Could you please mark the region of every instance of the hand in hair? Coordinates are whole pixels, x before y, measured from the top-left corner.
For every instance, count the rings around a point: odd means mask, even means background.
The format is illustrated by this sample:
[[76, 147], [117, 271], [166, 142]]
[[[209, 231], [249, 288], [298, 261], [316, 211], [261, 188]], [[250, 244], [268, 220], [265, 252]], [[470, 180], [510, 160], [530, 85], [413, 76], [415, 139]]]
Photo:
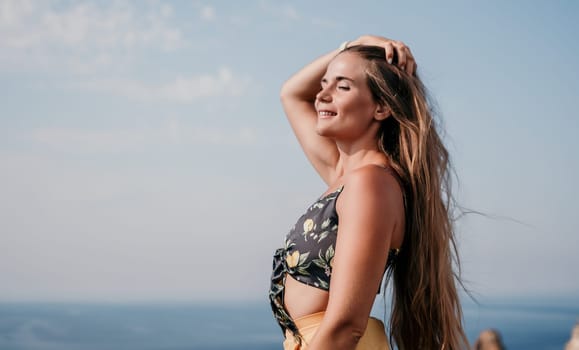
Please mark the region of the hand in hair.
[[[297, 138], [308, 159], [321, 177], [328, 185], [332, 184], [339, 173], [336, 168], [339, 160], [339, 154], [335, 142], [318, 134], [316, 130], [317, 116], [314, 106], [316, 96], [320, 90], [320, 82], [329, 64], [344, 47], [340, 47], [316, 59], [301, 69], [285, 82], [280, 93], [281, 100], [288, 119]], [[347, 46], [362, 45], [368, 45], [384, 47], [385, 51], [385, 58], [400, 67], [405, 69], [409, 74], [414, 74], [416, 67], [414, 58], [408, 47], [402, 42], [388, 39], [383, 37], [371, 35], [364, 35], [352, 41], [347, 42]]]
[[409, 75], [414, 75], [417, 67], [415, 60], [408, 46], [404, 42], [393, 40], [383, 37], [371, 35], [364, 35], [353, 41], [349, 42], [347, 46], [362, 45], [377, 46], [384, 47], [387, 61], [395, 64], [406, 71]]

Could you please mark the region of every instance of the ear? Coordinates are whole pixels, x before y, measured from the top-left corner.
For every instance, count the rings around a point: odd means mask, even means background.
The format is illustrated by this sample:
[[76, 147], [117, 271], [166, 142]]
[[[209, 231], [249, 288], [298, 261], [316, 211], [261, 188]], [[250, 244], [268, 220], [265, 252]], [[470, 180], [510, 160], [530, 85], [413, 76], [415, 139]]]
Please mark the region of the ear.
[[374, 119], [378, 121], [380, 121], [384, 120], [390, 116], [391, 114], [390, 108], [384, 105], [377, 104], [374, 115]]

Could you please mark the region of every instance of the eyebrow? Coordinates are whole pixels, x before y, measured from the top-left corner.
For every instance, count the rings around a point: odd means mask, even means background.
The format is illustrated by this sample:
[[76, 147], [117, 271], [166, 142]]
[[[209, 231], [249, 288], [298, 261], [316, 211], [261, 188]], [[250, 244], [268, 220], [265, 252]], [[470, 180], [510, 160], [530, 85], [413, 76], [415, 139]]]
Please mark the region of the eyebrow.
[[347, 80], [351, 82], [355, 82], [354, 79], [349, 78], [344, 76], [337, 76], [336, 78], [336, 82], [337, 81]]
[[[343, 76], [338, 76], [334, 79], [339, 82], [345, 80], [349, 81], [353, 83], [355, 83], [355, 80], [351, 78]], [[328, 81], [328, 78], [324, 77], [321, 80], [321, 82]]]

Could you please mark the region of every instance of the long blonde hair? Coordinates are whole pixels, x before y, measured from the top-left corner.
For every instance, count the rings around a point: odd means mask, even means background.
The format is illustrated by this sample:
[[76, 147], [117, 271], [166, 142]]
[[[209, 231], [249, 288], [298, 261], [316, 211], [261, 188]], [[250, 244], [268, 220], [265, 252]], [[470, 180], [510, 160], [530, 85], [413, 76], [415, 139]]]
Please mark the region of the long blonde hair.
[[469, 344], [462, 327], [462, 311], [456, 285], [460, 280], [459, 276], [460, 266], [454, 233], [452, 217], [453, 203], [449, 154], [439, 136], [425, 88], [419, 78], [408, 74], [394, 64], [386, 63], [384, 48], [370, 46], [353, 46], [344, 51], [356, 53], [367, 61], [366, 73], [368, 85], [375, 101], [390, 108], [392, 115], [383, 121], [377, 135], [378, 146], [387, 156], [392, 167], [402, 180], [405, 199], [406, 227], [402, 246], [395, 263], [388, 274], [393, 279], [392, 306], [389, 325], [391, 336], [400, 350], [433, 349], [453, 350], [467, 348]]

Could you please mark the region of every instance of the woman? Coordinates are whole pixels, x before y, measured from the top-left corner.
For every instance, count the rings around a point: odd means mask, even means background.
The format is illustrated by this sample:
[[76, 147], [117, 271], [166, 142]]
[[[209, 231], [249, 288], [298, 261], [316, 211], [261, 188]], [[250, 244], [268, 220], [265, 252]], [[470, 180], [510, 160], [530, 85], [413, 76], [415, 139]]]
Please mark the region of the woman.
[[284, 349], [388, 349], [383, 323], [368, 317], [385, 271], [393, 278], [393, 302], [390, 323], [391, 338], [400, 349], [456, 349], [469, 347], [461, 323], [461, 313], [453, 269], [454, 238], [449, 213], [451, 201], [448, 168], [448, 155], [437, 133], [423, 86], [414, 73], [416, 66], [410, 50], [403, 43], [376, 36], [363, 36], [315, 60], [290, 78], [282, 88], [281, 99], [289, 121], [307, 157], [329, 188], [326, 193], [311, 205], [286, 237], [284, 248], [276, 250], [270, 295], [273, 312], [285, 335]]

